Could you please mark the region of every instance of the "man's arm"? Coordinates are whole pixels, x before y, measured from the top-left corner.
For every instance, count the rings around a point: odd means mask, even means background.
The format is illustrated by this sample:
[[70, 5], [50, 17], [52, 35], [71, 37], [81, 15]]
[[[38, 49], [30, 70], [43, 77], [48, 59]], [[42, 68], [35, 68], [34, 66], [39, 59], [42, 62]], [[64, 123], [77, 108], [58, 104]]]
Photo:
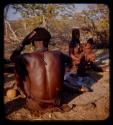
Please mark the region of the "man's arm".
[[21, 43], [13, 52], [11, 56], [10, 55], [10, 60], [14, 62], [16, 62], [17, 58], [20, 56], [21, 52], [24, 48], [24, 47]]
[[21, 44], [19, 44], [19, 45], [13, 52], [10, 58], [11, 61], [15, 62], [17, 59], [21, 54], [21, 53], [25, 47], [25, 45], [27, 45], [31, 43], [34, 38], [36, 34], [36, 31], [33, 30], [32, 32], [25, 37]]

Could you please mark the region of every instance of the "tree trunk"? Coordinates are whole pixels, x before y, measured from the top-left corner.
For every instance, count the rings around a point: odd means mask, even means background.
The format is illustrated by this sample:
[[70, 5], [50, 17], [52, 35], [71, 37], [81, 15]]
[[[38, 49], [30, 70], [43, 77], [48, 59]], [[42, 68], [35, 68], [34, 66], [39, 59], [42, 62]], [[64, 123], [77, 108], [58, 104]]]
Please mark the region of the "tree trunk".
[[42, 27], [43, 27], [47, 29], [48, 29], [47, 24], [47, 20], [45, 16], [43, 14], [42, 21]]
[[17, 37], [15, 33], [11, 27], [10, 23], [6, 20], [5, 19], [5, 23], [9, 28], [12, 34], [13, 34], [14, 40], [20, 41]]

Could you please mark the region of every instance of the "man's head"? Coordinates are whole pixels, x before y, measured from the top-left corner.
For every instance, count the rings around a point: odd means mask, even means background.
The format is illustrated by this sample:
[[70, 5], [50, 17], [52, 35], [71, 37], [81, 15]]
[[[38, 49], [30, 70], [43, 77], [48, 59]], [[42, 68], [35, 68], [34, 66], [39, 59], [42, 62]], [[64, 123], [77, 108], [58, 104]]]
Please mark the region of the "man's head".
[[41, 44], [41, 48], [42, 46], [44, 48], [48, 48], [48, 45], [51, 38], [51, 35], [49, 31], [48, 31], [44, 28], [39, 27], [35, 29], [34, 28], [34, 32], [36, 32], [36, 34], [32, 37], [34, 37], [32, 41], [33, 46], [37, 48], [38, 47], [40, 47], [39, 45]]
[[44, 48], [48, 48], [48, 45], [51, 38], [51, 36], [50, 32], [45, 29], [46, 28], [39, 27], [35, 29], [30, 33], [26, 36], [22, 42], [23, 47], [24, 46], [29, 44], [32, 43], [32, 45], [36, 48], [40, 48], [38, 49]]

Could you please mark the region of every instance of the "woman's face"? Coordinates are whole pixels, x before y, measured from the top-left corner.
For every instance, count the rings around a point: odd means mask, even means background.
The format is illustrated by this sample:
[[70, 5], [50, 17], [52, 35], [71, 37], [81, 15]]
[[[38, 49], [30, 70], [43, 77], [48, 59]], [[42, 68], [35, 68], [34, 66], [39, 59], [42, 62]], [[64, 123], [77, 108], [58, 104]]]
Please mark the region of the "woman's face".
[[79, 33], [75, 33], [76, 39], [79, 39], [80, 36]]
[[74, 47], [74, 53], [78, 53], [79, 46], [77, 45], [78, 46]]
[[91, 48], [93, 46], [89, 43], [86, 43], [85, 49], [86, 48]]

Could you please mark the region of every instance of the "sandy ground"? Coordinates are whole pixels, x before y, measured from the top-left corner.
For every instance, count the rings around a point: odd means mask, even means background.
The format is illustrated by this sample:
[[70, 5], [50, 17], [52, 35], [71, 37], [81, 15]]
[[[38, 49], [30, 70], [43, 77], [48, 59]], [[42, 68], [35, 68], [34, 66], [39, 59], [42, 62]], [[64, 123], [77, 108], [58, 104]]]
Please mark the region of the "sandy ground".
[[[95, 81], [91, 87], [91, 89], [94, 91], [90, 92], [79, 93], [75, 91], [73, 91], [73, 92], [65, 90], [63, 93], [63, 99], [68, 101], [66, 102], [70, 107], [74, 107], [70, 110], [71, 111], [65, 112], [60, 111], [48, 112], [44, 114], [34, 114], [29, 111], [25, 106], [25, 99], [23, 98], [19, 95], [15, 98], [13, 100], [9, 100], [5, 95], [5, 92], [4, 95], [4, 102], [6, 113], [6, 119], [13, 120], [104, 120], [108, 118], [109, 116], [109, 103], [110, 105], [109, 98], [110, 91], [109, 88], [109, 79], [110, 75], [109, 72], [105, 72], [101, 73], [90, 72], [91, 77], [95, 80]], [[5, 90], [7, 89], [5, 88], [12, 86], [13, 83], [15, 83], [15, 78], [13, 73], [4, 73], [5, 82], [4, 85]], [[97, 51], [96, 54], [101, 56], [102, 51]], [[67, 47], [63, 48], [63, 52], [65, 51], [66, 53]], [[6, 56], [7, 58], [10, 56]], [[10, 55], [11, 54], [7, 53], [8, 54]], [[109, 65], [108, 66], [109, 68]]]
[[[6, 109], [6, 118], [10, 120], [104, 120], [108, 118], [109, 116], [109, 93], [110, 95], [109, 86], [109, 72], [99, 73], [91, 72], [90, 74], [91, 76], [95, 81], [93, 85], [91, 87], [93, 91], [91, 92], [77, 93], [76, 91], [71, 93], [71, 91], [69, 91], [65, 90], [63, 94], [64, 98], [68, 98], [67, 104], [71, 107], [73, 107], [70, 111], [64, 112], [60, 111], [48, 112], [44, 114], [34, 114], [29, 111], [25, 106], [25, 99], [21, 98], [21, 97], [19, 94], [15, 99], [11, 100], [8, 100], [4, 93], [4, 102]], [[13, 73], [4, 73], [5, 79], [5, 88], [6, 88], [15, 82], [14, 75]]]

